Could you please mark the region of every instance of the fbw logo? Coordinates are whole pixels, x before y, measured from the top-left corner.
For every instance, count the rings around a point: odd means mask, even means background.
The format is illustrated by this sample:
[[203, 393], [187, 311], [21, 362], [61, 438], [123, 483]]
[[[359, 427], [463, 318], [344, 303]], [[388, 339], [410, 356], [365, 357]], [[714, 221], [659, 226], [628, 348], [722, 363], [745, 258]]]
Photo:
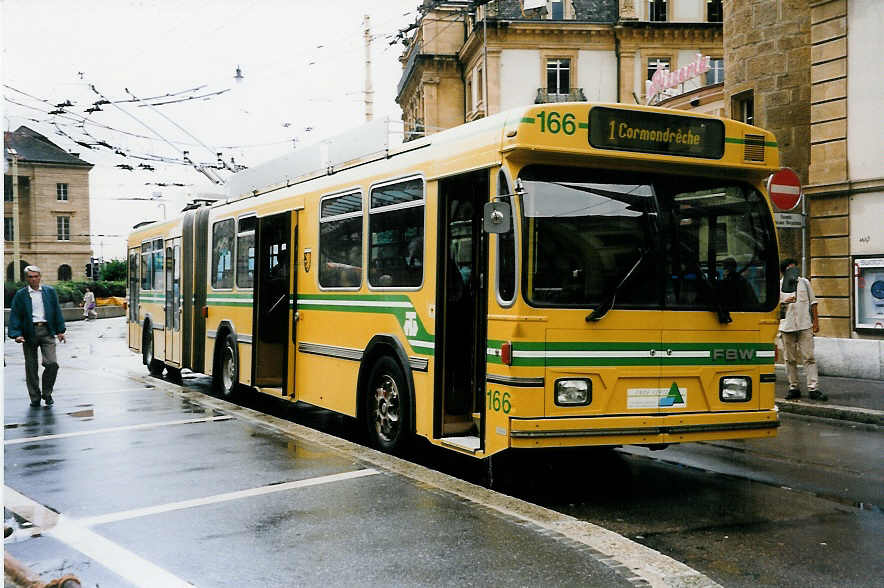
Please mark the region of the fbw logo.
[[411, 337], [416, 336], [419, 330], [419, 326], [417, 320], [417, 312], [405, 312], [405, 319], [403, 327], [404, 332], [406, 336]]

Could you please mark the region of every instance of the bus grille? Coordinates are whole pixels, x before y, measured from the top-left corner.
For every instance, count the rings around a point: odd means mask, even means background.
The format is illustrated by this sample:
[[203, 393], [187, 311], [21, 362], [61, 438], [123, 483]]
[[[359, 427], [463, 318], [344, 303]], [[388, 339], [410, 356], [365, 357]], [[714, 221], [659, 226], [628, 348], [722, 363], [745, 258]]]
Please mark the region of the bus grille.
[[744, 135], [744, 160], [762, 162], [764, 161], [764, 147], [765, 145], [764, 136], [758, 135]]

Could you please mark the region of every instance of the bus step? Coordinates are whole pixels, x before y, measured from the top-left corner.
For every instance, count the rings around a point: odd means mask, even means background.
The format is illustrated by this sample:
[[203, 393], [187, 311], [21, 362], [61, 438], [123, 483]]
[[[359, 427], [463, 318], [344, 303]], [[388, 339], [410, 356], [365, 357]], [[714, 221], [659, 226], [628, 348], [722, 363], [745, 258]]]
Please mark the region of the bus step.
[[475, 436], [460, 436], [456, 437], [446, 437], [441, 439], [442, 443], [449, 446], [474, 453], [479, 450], [481, 445], [479, 437]]
[[258, 387], [257, 390], [258, 392], [272, 396], [278, 398], [283, 396], [284, 394], [282, 387]]

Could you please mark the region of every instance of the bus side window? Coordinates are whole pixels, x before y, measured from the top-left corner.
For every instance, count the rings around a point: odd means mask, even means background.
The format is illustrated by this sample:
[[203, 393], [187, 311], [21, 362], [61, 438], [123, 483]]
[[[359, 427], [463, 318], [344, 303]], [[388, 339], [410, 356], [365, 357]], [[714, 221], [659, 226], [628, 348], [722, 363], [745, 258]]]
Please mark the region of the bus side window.
[[227, 219], [213, 224], [212, 237], [212, 249], [211, 284], [214, 289], [233, 288], [233, 263], [234, 241], [234, 219]]
[[424, 199], [422, 179], [413, 179], [372, 189], [369, 219], [369, 254], [370, 266], [369, 283], [375, 287], [417, 287], [423, 282]]

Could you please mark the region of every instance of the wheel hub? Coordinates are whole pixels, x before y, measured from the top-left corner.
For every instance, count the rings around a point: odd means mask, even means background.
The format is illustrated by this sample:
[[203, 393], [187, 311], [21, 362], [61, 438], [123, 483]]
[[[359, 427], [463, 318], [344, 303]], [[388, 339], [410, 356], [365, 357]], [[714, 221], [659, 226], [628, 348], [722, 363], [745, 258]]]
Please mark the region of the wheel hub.
[[375, 388], [375, 422], [378, 435], [388, 442], [396, 436], [399, 427], [400, 407], [398, 387], [391, 376], [384, 374], [379, 380]]

